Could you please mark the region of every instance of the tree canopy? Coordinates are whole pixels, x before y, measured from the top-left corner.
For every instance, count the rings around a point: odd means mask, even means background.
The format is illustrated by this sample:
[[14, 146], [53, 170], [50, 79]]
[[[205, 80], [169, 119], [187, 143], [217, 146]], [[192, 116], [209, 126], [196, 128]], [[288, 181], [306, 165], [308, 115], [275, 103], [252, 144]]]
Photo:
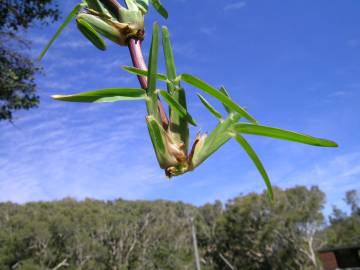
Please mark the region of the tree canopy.
[[[301, 186], [283, 190], [275, 187], [275, 199], [273, 203], [269, 202], [266, 193], [258, 194], [253, 193], [232, 199], [224, 205], [219, 201], [199, 207], [179, 202], [159, 201], [127, 201], [123, 200], [103, 201], [89, 199], [78, 201], [68, 198], [60, 201], [28, 203], [23, 205], [4, 203], [0, 203], [0, 269], [144, 269], [195, 269], [195, 263], [191, 223], [194, 218], [201, 265], [202, 270], [230, 269], [320, 269], [316, 254], [317, 249], [328, 243], [335, 245], [358, 241], [360, 223], [357, 215], [351, 217], [340, 215], [342, 221], [332, 219], [330, 226], [325, 227], [324, 217], [321, 211], [325, 200], [324, 193], [316, 187], [307, 188]], [[353, 202], [353, 191], [346, 196]]]
[[53, 0], [29, 0], [27, 1], [15, 0], [13, 1], [1, 1], [0, 4], [0, 120], [13, 120], [13, 112], [22, 109], [26, 110], [37, 106], [39, 102], [39, 97], [36, 93], [35, 75], [41, 70], [38, 66], [25, 52], [29, 46], [29, 42], [23, 39], [19, 34], [29, 28], [36, 22], [40, 22], [45, 23], [57, 20], [59, 16], [59, 11], [57, 6]]

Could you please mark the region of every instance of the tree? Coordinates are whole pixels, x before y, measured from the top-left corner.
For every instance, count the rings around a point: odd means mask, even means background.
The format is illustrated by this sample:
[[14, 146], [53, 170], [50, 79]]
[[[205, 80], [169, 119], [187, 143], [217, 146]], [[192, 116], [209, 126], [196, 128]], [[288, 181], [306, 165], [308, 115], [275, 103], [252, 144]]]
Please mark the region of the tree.
[[[199, 208], [179, 202], [157, 201], [130, 201], [118, 200], [106, 202], [88, 199], [80, 202], [70, 199], [52, 202], [41, 202], [18, 205], [10, 203], [0, 203], [0, 269], [110, 269], [114, 270], [141, 269], [195, 269], [195, 260], [191, 226], [189, 216], [194, 217], [201, 265], [201, 270], [230, 269], [295, 269], [316, 269], [312, 256], [311, 239], [313, 232], [320, 229], [323, 219], [321, 209], [324, 202], [324, 194], [316, 187], [297, 187], [286, 190], [275, 189], [276, 200], [271, 204], [265, 193], [257, 194], [253, 193], [230, 200], [224, 207], [220, 202], [205, 205]], [[349, 235], [355, 236], [358, 225], [350, 225], [346, 223], [342, 230], [337, 228], [337, 233], [346, 233], [346, 230], [352, 230]]]
[[207, 254], [215, 264], [214, 269], [303, 269], [307, 266], [313, 269], [316, 265], [316, 259], [312, 244], [314, 233], [319, 228], [323, 221], [321, 211], [324, 201], [324, 195], [316, 186], [309, 189], [302, 187], [296, 187], [286, 190], [274, 189], [276, 201], [270, 203], [265, 193], [260, 195], [253, 193], [233, 199], [227, 203], [222, 218], [217, 218], [218, 223], [213, 241], [207, 241], [211, 244], [203, 248], [212, 250]]
[[360, 245], [360, 209], [359, 196], [357, 190], [351, 190], [346, 193], [344, 201], [346, 202], [350, 209], [350, 213], [348, 214], [334, 205], [333, 211], [329, 219], [330, 223], [329, 227], [325, 229], [322, 237], [325, 244], [332, 247], [347, 245]]
[[0, 4], [0, 121], [3, 120], [13, 121], [13, 111], [23, 109], [27, 110], [37, 106], [39, 102], [39, 98], [36, 92], [35, 75], [41, 70], [31, 58], [22, 51], [29, 48], [29, 42], [18, 36], [18, 31], [27, 30], [34, 22], [39, 21], [43, 23], [57, 20], [59, 16], [59, 12], [57, 6], [53, 4], [53, 0], [29, 0], [25, 1], [17, 0], [11, 1], [1, 1]]

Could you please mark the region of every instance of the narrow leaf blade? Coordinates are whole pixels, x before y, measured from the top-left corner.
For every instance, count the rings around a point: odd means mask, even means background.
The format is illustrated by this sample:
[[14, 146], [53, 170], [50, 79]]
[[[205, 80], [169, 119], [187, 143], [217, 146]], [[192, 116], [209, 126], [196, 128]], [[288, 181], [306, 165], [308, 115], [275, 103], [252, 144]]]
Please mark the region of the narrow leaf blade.
[[154, 22], [152, 32], [152, 37], [149, 58], [148, 63], [149, 67], [147, 79], [148, 85], [147, 93], [149, 97], [147, 101], [147, 106], [148, 114], [154, 116], [157, 121], [161, 122], [161, 121], [158, 109], [158, 98], [156, 92], [156, 84], [157, 78], [156, 80], [157, 70], [158, 51], [159, 43], [159, 25]]
[[131, 0], [125, 0], [126, 6], [127, 4], [128, 10], [130, 10], [137, 11], [139, 8], [136, 2], [137, 1]]
[[42, 51], [38, 59], [40, 62], [52, 44], [64, 29], [76, 15], [80, 10], [82, 6], [82, 4], [79, 4], [74, 7], [74, 8], [69, 14], [66, 18], [62, 25], [60, 26], [54, 35]]
[[243, 123], [234, 124], [234, 128], [237, 132], [247, 134], [269, 137], [296, 142], [306, 144], [317, 146], [326, 147], [337, 147], [338, 145], [334, 142], [330, 140], [313, 137], [308, 135], [282, 129], [266, 126], [259, 125], [255, 125]]
[[194, 126], [198, 126], [197, 125], [195, 121], [192, 117], [182, 105], [177, 102], [169, 93], [163, 90], [159, 90], [161, 95], [169, 106], [178, 113], [178, 114], [187, 119], [188, 122]]
[[210, 112], [211, 113], [220, 120], [222, 120], [222, 115], [201, 95], [197, 93], [197, 95], [202, 103]]
[[[221, 92], [225, 95], [231, 99], [231, 98], [227, 90], [226, 90], [224, 86], [221, 86], [220, 89]], [[231, 108], [230, 108], [227, 106], [223, 104], [224, 107], [227, 112], [230, 113], [232, 112]]]
[[170, 36], [167, 27], [163, 26], [162, 29], [162, 42], [164, 54], [165, 62], [166, 63], [167, 77], [170, 80], [175, 80], [176, 76], [176, 71], [174, 59], [170, 41]]
[[267, 187], [267, 191], [269, 196], [272, 201], [273, 199], [273, 191], [271, 183], [267, 173], [262, 163], [258, 157], [256, 153], [249, 143], [246, 140], [246, 139], [239, 134], [234, 134], [233, 136], [238, 143], [239, 143], [249, 156], [250, 158], [253, 162], [261, 175]]
[[[148, 76], [149, 72], [148, 71], [137, 68], [130, 66], [122, 66], [122, 69], [128, 72], [128, 73], [143, 76]], [[162, 81], [167, 81], [167, 76], [163, 74], [158, 73], [156, 76], [156, 79]]]
[[136, 4], [137, 4], [139, 8], [142, 12], [144, 14], [148, 12], [149, 0], [136, 0]]
[[86, 22], [97, 32], [116, 43], [120, 42], [120, 40], [121, 34], [120, 36], [119, 31], [117, 28], [106, 21], [98, 17], [91, 14], [83, 13], [82, 13], [77, 16], [77, 20], [82, 20]]
[[150, 116], [147, 117], [147, 122], [150, 135], [151, 139], [152, 139], [153, 145], [155, 149], [155, 152], [159, 154], [164, 154], [165, 152], [165, 144], [161, 130], [162, 127], [158, 124], [154, 118]]
[[100, 35], [92, 28], [90, 24], [89, 24], [85, 21], [81, 19], [79, 19], [75, 22], [77, 22], [77, 26], [81, 33], [95, 46], [99, 49], [101, 50], [105, 50], [106, 49], [106, 45], [104, 41]]
[[160, 2], [159, 0], [151, 0], [151, 2], [154, 7], [158, 13], [166, 19], [168, 18], [168, 13], [167, 11]]
[[[176, 101], [187, 111], [186, 95], [184, 89], [180, 88], [180, 81], [174, 82], [176, 78], [176, 70], [174, 58], [170, 39], [170, 35], [167, 27], [163, 26], [162, 29], [162, 39], [163, 51], [166, 65], [167, 77], [168, 78], [167, 85], [167, 90]], [[170, 107], [169, 113], [170, 121], [170, 129], [174, 135], [174, 139], [179, 143], [184, 143], [185, 152], [188, 148], [189, 136], [188, 120], [183, 116]]]
[[169, 167], [176, 165], [178, 162], [177, 160], [169, 150], [168, 143], [168, 136], [166, 132], [159, 122], [155, 119], [153, 115], [148, 115], [146, 118], [148, 129], [157, 159], [161, 168], [166, 169]]
[[239, 116], [238, 115], [234, 116], [229, 116], [223, 121], [218, 123], [216, 127], [212, 130], [210, 134], [202, 140], [201, 146], [195, 147], [195, 151], [193, 153], [191, 161], [193, 168], [198, 166], [208, 158], [223, 145], [231, 138], [230, 130], [233, 124], [239, 120]]
[[146, 94], [144, 90], [139, 88], [107, 88], [109, 89], [104, 89], [93, 91], [84, 92], [76, 94], [68, 95], [53, 95], [52, 98], [58, 100], [72, 102], [113, 102], [123, 100], [142, 100], [146, 99]]
[[219, 91], [205, 82], [194, 76], [189, 74], [182, 74], [180, 79], [195, 87], [201, 90], [214, 97], [227, 106], [231, 109], [237, 112], [242, 116], [252, 123], [257, 124], [256, 120], [247, 112], [224, 94]]

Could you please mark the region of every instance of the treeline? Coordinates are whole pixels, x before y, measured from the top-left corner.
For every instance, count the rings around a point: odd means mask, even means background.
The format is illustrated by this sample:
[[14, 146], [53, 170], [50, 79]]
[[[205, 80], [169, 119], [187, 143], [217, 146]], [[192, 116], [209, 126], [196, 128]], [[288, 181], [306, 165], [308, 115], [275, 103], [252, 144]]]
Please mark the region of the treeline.
[[230, 200], [224, 205], [220, 202], [197, 207], [180, 202], [158, 201], [127, 201], [123, 200], [101, 201], [88, 199], [79, 202], [72, 199], [65, 199], [60, 201], [28, 203], [24, 205], [5, 203], [0, 204], [0, 270], [65, 269], [114, 270], [137, 269], [195, 269], [195, 259], [192, 233], [194, 228], [199, 252], [201, 269], [320, 269], [316, 254], [316, 248], [332, 245], [360, 244], [360, 206], [356, 191], [348, 191], [345, 199], [351, 209], [351, 213], [347, 214], [335, 207], [330, 218], [330, 223], [325, 227], [322, 211], [325, 199], [325, 194], [316, 187], [297, 187], [284, 190], [275, 188], [275, 202], [270, 202], [265, 193], [260, 195], [253, 193]]

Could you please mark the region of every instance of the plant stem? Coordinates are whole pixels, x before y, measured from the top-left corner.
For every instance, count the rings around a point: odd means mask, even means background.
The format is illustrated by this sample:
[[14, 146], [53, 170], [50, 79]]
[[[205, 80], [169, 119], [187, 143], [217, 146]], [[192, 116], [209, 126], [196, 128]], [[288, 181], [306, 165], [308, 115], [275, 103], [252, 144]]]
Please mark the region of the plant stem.
[[[128, 45], [131, 57], [133, 64], [134, 67], [144, 70], [148, 70], [143, 55], [141, 47], [141, 43], [139, 40], [131, 39], [129, 41], [129, 45]], [[162, 104], [158, 96], [158, 108], [160, 116], [164, 129], [167, 129], [169, 121]], [[147, 78], [143, 76], [138, 76], [138, 79], [141, 86], [146, 91], [148, 87]]]

